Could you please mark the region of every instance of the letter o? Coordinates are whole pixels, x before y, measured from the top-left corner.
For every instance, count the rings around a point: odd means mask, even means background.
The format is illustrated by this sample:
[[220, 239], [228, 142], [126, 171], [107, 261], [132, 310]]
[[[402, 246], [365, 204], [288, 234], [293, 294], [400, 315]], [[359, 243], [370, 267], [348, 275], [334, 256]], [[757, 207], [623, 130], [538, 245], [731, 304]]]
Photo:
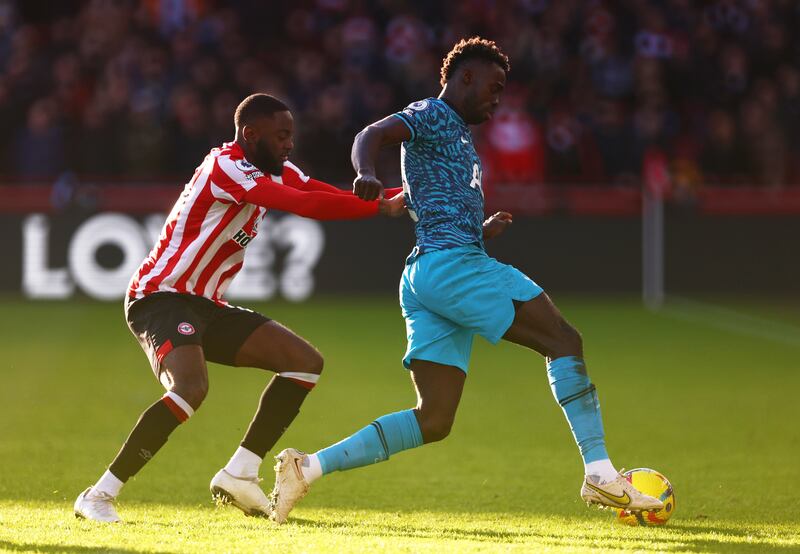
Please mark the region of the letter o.
[[[70, 243], [68, 253], [68, 262], [72, 276], [76, 282], [86, 294], [96, 299], [109, 300], [121, 298], [132, 275], [147, 254], [141, 228], [135, 220], [122, 214], [107, 213], [94, 216], [83, 223], [76, 231]], [[121, 250], [123, 255], [122, 263], [118, 267], [109, 269], [97, 264], [96, 253], [104, 244], [113, 244]]]

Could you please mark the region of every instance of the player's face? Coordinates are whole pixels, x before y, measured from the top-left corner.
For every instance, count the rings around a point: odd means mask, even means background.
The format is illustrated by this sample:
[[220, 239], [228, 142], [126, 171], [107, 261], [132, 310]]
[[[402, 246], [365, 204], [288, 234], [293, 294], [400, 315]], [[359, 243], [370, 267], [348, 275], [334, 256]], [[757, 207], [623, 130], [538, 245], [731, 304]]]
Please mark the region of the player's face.
[[468, 92], [465, 98], [465, 115], [467, 124], [479, 124], [491, 119], [498, 105], [506, 83], [506, 75], [504, 70], [498, 65], [494, 63], [483, 63], [479, 62], [472, 65], [470, 82], [467, 84]]
[[283, 165], [293, 148], [293, 117], [289, 111], [282, 111], [257, 119], [253, 125], [247, 125], [252, 128], [252, 132], [244, 134], [251, 151], [247, 159], [260, 169], [274, 175], [281, 175], [283, 171]]

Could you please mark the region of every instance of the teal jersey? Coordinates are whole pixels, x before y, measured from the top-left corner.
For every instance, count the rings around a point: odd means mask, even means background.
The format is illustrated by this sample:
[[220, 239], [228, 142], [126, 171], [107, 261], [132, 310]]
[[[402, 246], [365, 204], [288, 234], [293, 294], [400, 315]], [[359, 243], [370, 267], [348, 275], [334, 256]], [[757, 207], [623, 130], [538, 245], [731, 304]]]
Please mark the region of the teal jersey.
[[401, 151], [402, 184], [409, 213], [415, 222], [416, 245], [407, 262], [429, 251], [440, 250], [473, 244], [483, 249], [483, 237], [484, 201], [481, 181], [482, 169], [469, 128], [460, 116], [443, 99], [429, 98], [413, 103], [394, 115], [402, 120], [412, 133], [410, 139], [402, 144]]

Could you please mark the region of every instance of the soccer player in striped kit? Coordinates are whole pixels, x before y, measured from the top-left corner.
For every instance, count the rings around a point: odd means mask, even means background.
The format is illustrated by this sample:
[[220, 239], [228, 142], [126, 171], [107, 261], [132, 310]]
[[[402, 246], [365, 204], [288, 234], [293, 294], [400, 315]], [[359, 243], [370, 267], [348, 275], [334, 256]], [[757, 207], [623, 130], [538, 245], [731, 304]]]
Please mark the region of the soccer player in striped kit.
[[419, 400], [415, 408], [381, 416], [351, 436], [309, 455], [291, 448], [279, 453], [271, 517], [278, 523], [285, 522], [291, 509], [307, 493], [310, 484], [324, 475], [384, 461], [399, 452], [444, 439], [450, 432], [465, 383], [474, 335], [479, 334], [494, 344], [502, 339], [532, 349], [545, 357], [547, 374], [554, 397], [563, 410], [581, 454], [585, 472], [580, 494], [586, 502], [636, 511], [662, 508], [662, 502], [637, 490], [613, 467], [606, 449], [597, 391], [586, 373], [581, 335], [566, 321], [541, 287], [521, 272], [488, 256], [483, 241], [500, 235], [511, 223], [511, 214], [502, 211], [484, 220], [481, 160], [475, 150], [469, 125], [481, 124], [492, 117], [504, 89], [510, 62], [494, 42], [475, 37], [458, 42], [445, 58], [441, 70], [442, 91], [438, 97], [421, 100], [365, 128], [355, 139], [351, 156], [356, 173], [354, 192], [366, 200], [379, 198], [384, 186], [375, 176], [375, 161], [381, 146], [402, 143], [401, 166], [408, 213], [415, 222], [416, 246], [408, 257], [400, 285], [400, 302], [407, 329], [407, 350], [402, 362], [409, 371]]
[[268, 516], [268, 499], [258, 484], [258, 473], [262, 459], [294, 419], [309, 391], [315, 386], [323, 367], [323, 358], [313, 346], [287, 328], [258, 313], [228, 304], [222, 297], [227, 287], [242, 266], [246, 246], [257, 235], [259, 222], [270, 208], [320, 220], [365, 218], [377, 215], [399, 216], [406, 212], [401, 189], [386, 190], [386, 197], [368, 202], [330, 185], [307, 177], [287, 159], [293, 147], [293, 118], [286, 104], [267, 94], [253, 94], [242, 101], [235, 112], [236, 140], [213, 149], [199, 166], [170, 213], [154, 248], [133, 276], [124, 302], [127, 324], [149, 358], [154, 373], [167, 392], [143, 412], [115, 459], [96, 483], [79, 495], [73, 508], [76, 516], [106, 522], [120, 522], [113, 503], [127, 479], [136, 474], [164, 445], [172, 431], [199, 408], [208, 391], [207, 360], [231, 366], [255, 367], [276, 372], [264, 391], [259, 406], [240, 445], [227, 464], [211, 479], [211, 494], [251, 515]]

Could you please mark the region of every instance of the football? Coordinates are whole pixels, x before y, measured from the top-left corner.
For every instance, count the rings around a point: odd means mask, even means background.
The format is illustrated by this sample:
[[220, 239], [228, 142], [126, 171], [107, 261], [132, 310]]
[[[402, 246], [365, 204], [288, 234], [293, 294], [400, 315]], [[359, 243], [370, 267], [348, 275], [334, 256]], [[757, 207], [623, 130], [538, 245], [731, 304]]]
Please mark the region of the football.
[[618, 521], [633, 526], [649, 526], [664, 525], [674, 513], [676, 508], [675, 497], [673, 487], [667, 478], [656, 470], [645, 468], [638, 468], [623, 472], [623, 476], [635, 487], [643, 493], [657, 498], [665, 504], [663, 509], [656, 511], [645, 511], [634, 513], [624, 510], [616, 509]]

